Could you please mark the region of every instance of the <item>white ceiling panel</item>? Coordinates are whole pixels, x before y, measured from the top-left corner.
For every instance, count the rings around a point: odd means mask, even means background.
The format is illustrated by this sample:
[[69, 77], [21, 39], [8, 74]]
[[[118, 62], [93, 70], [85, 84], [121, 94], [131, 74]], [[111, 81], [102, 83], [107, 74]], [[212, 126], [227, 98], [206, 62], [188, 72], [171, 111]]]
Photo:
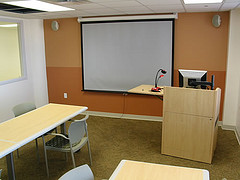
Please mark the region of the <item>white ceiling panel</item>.
[[[82, 6], [84, 4], [91, 4], [91, 3], [87, 1], [75, 2], [52, 2], [48, 1], [48, 2], [56, 4], [62, 6], [66, 7], [73, 8], [77, 6]], [[47, 2], [46, 0], [45, 2]]]
[[178, 5], [182, 4], [181, 1], [182, 0], [136, 0], [139, 2], [145, 5], [167, 5], [178, 4]]
[[224, 3], [222, 7], [221, 6], [220, 10], [228, 11], [232, 9], [237, 8], [240, 3], [238, 2], [235, 2], [231, 3]]
[[240, 3], [240, 0], [226, 0], [223, 2], [228, 3], [236, 2]]
[[38, 17], [40, 19], [53, 19], [64, 18], [66, 17], [62, 15], [58, 13], [59, 14], [52, 15], [46, 14], [48, 15], [43, 15], [35, 16], [37, 15], [31, 16], [30, 15], [29, 19], [36, 19]]
[[156, 6], [152, 5], [147, 6], [154, 11], [156, 13], [165, 12], [163, 13], [178, 12], [185, 12], [185, 10], [182, 5], [154, 5]]
[[[90, 2], [96, 3], [109, 2], [113, 2], [114, 1], [115, 2], [120, 1], [118, 2], [123, 1], [123, 0], [87, 0]], [[125, 1], [133, 1], [131, 0], [124, 0]]]
[[[75, 9], [75, 11], [61, 12], [47, 12], [43, 13], [23, 14], [1, 11], [0, 9], [0, 16], [4, 16], [26, 18], [45, 18], [49, 19], [50, 18], [72, 17], [83, 16], [81, 17], [88, 16], [93, 16], [116, 15], [141, 14], [165, 13], [182, 12], [207, 12], [214, 11], [212, 12], [223, 11], [228, 11], [236, 8], [236, 7], [240, 8], [240, 0], [224, 0], [223, 3], [217, 4], [213, 4], [185, 5], [182, 0], [82, 0], [78, 2], [70, 2], [71, 0], [66, 1], [67, 0], [41, 0], [43, 1]], [[15, 0], [0, 0], [0, 2], [9, 1], [17, 1]], [[66, 2], [56, 2], [58, 1], [64, 1]]]
[[115, 8], [115, 9], [125, 13], [128, 14], [137, 14], [144, 13], [142, 14], [151, 13], [155, 13], [150, 9], [148, 8], [143, 6], [141, 7], [134, 7], [131, 6], [127, 7], [121, 7]]
[[132, 14], [130, 15], [137, 14], [148, 14], [153, 12], [149, 10], [143, 11], [139, 11], [135, 10], [137, 11], [125, 11], [125, 13], [129, 15]]
[[103, 8], [101, 9], [93, 9], [85, 10], [86, 12], [91, 13], [98, 15], [98, 14], [105, 15], [115, 15], [124, 14], [124, 12], [114, 9], [104, 8], [106, 9]]
[[97, 3], [102, 5], [103, 5], [103, 6], [115, 8], [116, 7], [124, 7], [133, 6], [137, 7], [139, 6], [143, 6], [143, 5], [136, 1], [113, 1], [111, 2], [107, 2]]
[[152, 11], [150, 9], [144, 6], [140, 6], [136, 7], [132, 6], [127, 6], [129, 7], [115, 7], [114, 9], [121, 11], [135, 11], [133, 10], [140, 11], [145, 11], [149, 10]]
[[221, 6], [221, 4], [197, 4], [199, 5], [193, 4], [195, 5], [185, 5], [186, 12], [205, 12], [214, 11], [218, 11]]
[[84, 4], [76, 5], [71, 8], [73, 8], [77, 10], [92, 9], [104, 8], [104, 6], [98, 4], [92, 3], [87, 3], [89, 4]]
[[69, 12], [66, 11], [58, 14], [62, 14], [70, 16], [71, 14], [73, 17], [84, 16], [88, 16], [93, 13], [81, 10], [77, 10], [73, 12], [67, 11]]

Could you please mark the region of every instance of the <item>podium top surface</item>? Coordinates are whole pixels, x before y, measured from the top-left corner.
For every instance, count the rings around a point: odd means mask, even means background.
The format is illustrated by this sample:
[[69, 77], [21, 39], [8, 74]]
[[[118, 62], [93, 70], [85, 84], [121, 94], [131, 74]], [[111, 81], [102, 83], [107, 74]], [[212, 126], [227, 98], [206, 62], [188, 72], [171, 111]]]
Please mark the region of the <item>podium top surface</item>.
[[[159, 92], [152, 92], [151, 89], [155, 86], [153, 85], [142, 85], [138, 86], [134, 88], [129, 90], [128, 93], [140, 94], [151, 95], [163, 96], [163, 89]], [[162, 86], [161, 88], [163, 88]]]

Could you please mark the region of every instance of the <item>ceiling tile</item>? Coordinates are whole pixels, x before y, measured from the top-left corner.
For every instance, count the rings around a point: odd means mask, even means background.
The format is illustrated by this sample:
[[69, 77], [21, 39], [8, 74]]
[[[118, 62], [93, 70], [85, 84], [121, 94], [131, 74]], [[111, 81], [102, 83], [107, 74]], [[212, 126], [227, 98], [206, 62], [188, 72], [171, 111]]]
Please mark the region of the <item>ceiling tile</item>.
[[240, 3], [238, 2], [234, 2], [236, 3], [224, 3], [223, 6], [219, 9], [222, 11], [228, 11], [237, 7]]
[[87, 4], [93, 4], [87, 1], [81, 1], [79, 2], [57, 2], [53, 3], [55, 4], [66, 7], [73, 8], [77, 6], [81, 6]]
[[137, 6], [143, 6], [142, 4], [136, 1], [113, 1], [111, 2], [103, 2], [98, 4], [100, 4], [107, 7], [113, 7], [111, 8], [120, 7]]
[[143, 6], [139, 7], [134, 7], [128, 6], [130, 7], [123, 7], [113, 8], [117, 10], [118, 10], [127, 14], [138, 14], [145, 13], [143, 14], [150, 13], [155, 13], [150, 9], [148, 8]]
[[[96, 3], [109, 2], [115, 2], [120, 1], [118, 2], [123, 1], [123, 0], [89, 0], [87, 1]], [[124, 0], [125, 1], [133, 1], [131, 0]]]
[[164, 12], [164, 13], [169, 12], [169, 13], [174, 12], [185, 12], [185, 10], [182, 5], [149, 5], [148, 7], [154, 11], [155, 13], [159, 13]]
[[82, 4], [73, 6], [74, 9], [78, 10], [91, 9], [104, 8], [104, 6], [94, 3], [89, 3], [87, 4]]
[[196, 4], [192, 5], [185, 5], [186, 12], [205, 12], [214, 11], [218, 11], [221, 6], [221, 4]]
[[142, 10], [143, 11], [150, 10], [150, 9], [144, 6], [139, 6], [137, 7], [133, 6], [129, 6], [127, 7], [115, 7], [114, 9], [121, 11], [135, 11], [133, 10], [141, 11]]
[[84, 16], [88, 16], [92, 14], [92, 13], [85, 11], [81, 10], [77, 10], [73, 12], [68, 12], [66, 11], [61, 14], [68, 15], [72, 15], [73, 17], [77, 17], [82, 16], [80, 17]]
[[226, 0], [223, 2], [228, 3], [236, 2], [240, 3], [240, 0]]
[[[59, 14], [55, 14], [53, 15], [41, 15], [37, 16], [40, 17], [42, 19], [54, 19], [63, 18], [66, 16]], [[31, 18], [31, 17], [30, 16], [30, 18]]]
[[[76, 9], [75, 11], [57, 12], [52, 13], [52, 12], [41, 13], [31, 14], [28, 15], [24, 14], [23, 15], [9, 12], [0, 11], [0, 16], [16, 17], [23, 18], [57, 18], [65, 17], [92, 16], [115, 15], [140, 14], [164, 13], [177, 12], [201, 12], [228, 11], [236, 8], [240, 8], [240, 0], [224, 0], [224, 4], [209, 4], [205, 8], [206, 4], [188, 5], [182, 4], [182, 0], [84, 0], [77, 2], [56, 2], [59, 0], [41, 0], [47, 2], [71, 8]], [[7, 1], [16, 1], [14, 0], [0, 0], [0, 2]]]
[[86, 10], [86, 12], [99, 15], [114, 15], [125, 14], [121, 11], [119, 11], [115, 9], [107, 8], [102, 8], [100, 9], [92, 9]]
[[124, 12], [127, 14], [125, 15], [131, 15], [129, 14], [133, 15], [137, 15], [142, 14], [140, 15], [145, 14], [149, 14], [153, 12], [151, 11], [147, 10], [149, 11], [128, 11]]
[[181, 2], [181, 0], [136, 0], [139, 2], [145, 5], [170, 5], [174, 4], [179, 5], [183, 4]]

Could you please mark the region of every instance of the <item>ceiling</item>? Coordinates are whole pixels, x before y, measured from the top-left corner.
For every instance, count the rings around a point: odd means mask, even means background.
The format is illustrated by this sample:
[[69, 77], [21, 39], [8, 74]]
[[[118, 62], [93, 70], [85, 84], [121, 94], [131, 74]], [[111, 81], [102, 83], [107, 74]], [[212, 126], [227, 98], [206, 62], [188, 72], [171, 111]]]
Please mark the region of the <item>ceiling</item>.
[[[75, 10], [71, 11], [53, 12], [44, 12], [29, 14], [19, 14], [11, 12], [0, 11], [0, 16], [17, 17], [21, 18], [34, 19], [46, 19], [63, 18], [74, 17], [97, 16], [119, 15], [142, 14], [170, 13], [183, 12], [207, 12], [228, 11], [233, 9], [240, 8], [240, 0], [225, 0], [220, 4], [207, 4], [189, 5], [185, 5], [182, 0], [80, 0], [77, 2], [56, 2], [60, 0], [42, 0], [42, 1], [51, 3], [75, 9]], [[0, 0], [0, 2], [13, 1], [15, 0]]]

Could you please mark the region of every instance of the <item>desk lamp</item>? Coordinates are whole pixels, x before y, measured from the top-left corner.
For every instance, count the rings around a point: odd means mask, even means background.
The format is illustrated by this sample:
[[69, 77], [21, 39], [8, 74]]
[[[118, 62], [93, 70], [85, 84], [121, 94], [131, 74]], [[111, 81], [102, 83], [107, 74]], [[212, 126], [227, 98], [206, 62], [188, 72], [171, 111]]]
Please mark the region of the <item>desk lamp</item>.
[[[151, 91], [156, 92], [160, 92], [161, 90], [161, 88], [156, 86], [158, 85], [157, 84], [160, 78], [164, 77], [163, 73], [164, 74], [168, 73], [167, 72], [166, 70], [160, 69], [159, 69], [156, 75], [155, 80], [155, 87], [152, 88]], [[160, 71], [162, 73], [159, 77], [158, 75]]]

